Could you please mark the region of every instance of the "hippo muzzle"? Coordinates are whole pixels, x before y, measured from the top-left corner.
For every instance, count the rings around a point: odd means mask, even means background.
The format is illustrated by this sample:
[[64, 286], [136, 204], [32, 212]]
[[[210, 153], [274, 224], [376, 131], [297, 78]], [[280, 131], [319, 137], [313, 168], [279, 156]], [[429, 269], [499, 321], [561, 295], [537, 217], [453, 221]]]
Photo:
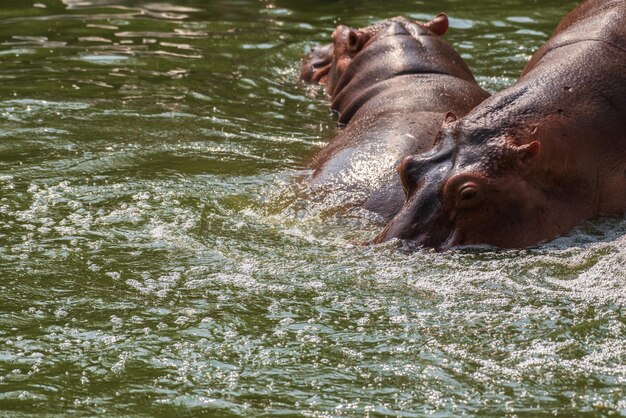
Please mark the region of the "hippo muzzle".
[[453, 226], [448, 216], [442, 196], [443, 186], [449, 177], [453, 167], [456, 145], [452, 138], [448, 138], [440, 143], [436, 148], [425, 154], [406, 156], [398, 167], [398, 171], [406, 197], [403, 208], [390, 222], [380, 234], [373, 239], [372, 243], [381, 243], [395, 238], [410, 241], [413, 245], [441, 249], [448, 248], [455, 245], [454, 238]]

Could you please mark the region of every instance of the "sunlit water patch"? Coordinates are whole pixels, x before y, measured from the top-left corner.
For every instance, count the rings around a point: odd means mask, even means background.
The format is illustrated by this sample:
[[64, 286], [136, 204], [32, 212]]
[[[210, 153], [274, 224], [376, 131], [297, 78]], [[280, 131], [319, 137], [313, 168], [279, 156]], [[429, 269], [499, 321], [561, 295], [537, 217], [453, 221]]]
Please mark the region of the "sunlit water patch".
[[327, 41], [337, 23], [360, 26], [400, 13], [424, 20], [444, 10], [452, 17], [447, 39], [462, 53], [482, 86], [493, 92], [514, 83], [528, 57], [547, 38], [562, 15], [574, 4], [550, 1], [531, 7], [520, 1], [468, 3], [448, 1], [434, 5], [333, 2], [313, 6], [294, 1], [142, 2], [127, 0], [43, 0], [33, 4], [13, 1], [0, 5], [0, 241], [0, 411], [12, 416], [33, 414], [186, 415], [426, 416], [488, 415], [535, 416], [626, 415], [626, 360], [625, 331], [626, 223], [623, 219], [596, 220], [553, 242], [526, 250], [462, 249], [442, 254], [409, 248], [397, 241], [375, 246], [360, 245], [380, 231], [380, 220], [365, 211], [345, 206], [344, 196], [318, 196], [306, 188], [306, 162], [335, 132], [322, 91], [296, 83], [299, 58], [313, 45]]

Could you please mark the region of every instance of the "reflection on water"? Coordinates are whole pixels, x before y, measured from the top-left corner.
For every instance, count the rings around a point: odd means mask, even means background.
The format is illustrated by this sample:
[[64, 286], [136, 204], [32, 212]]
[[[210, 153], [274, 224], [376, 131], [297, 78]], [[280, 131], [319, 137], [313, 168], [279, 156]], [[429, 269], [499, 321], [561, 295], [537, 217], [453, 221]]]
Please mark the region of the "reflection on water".
[[186, 414], [351, 416], [376, 415], [593, 415], [626, 414], [625, 288], [626, 222], [619, 219], [599, 220], [547, 245], [519, 251], [468, 250], [439, 254], [428, 251], [408, 252], [398, 243], [363, 248], [357, 243], [380, 230], [376, 218], [361, 210], [337, 210], [343, 199], [307, 196], [305, 162], [333, 133], [333, 124], [321, 91], [296, 83], [298, 60], [310, 46], [327, 41], [337, 23], [361, 26], [399, 13], [424, 20], [443, 10], [451, 14], [449, 39], [468, 62], [482, 86], [495, 92], [513, 82], [530, 56], [574, 2], [547, 1], [531, 5], [520, 0], [468, 2], [449, 0], [435, 4], [341, 0], [312, 4], [291, 0], [260, 1], [246, 0], [145, 2], [129, 0], [40, 0], [35, 3], [7, 0], [0, 7], [0, 219], [0, 410], [12, 416], [39, 411], [45, 414], [172, 415]]

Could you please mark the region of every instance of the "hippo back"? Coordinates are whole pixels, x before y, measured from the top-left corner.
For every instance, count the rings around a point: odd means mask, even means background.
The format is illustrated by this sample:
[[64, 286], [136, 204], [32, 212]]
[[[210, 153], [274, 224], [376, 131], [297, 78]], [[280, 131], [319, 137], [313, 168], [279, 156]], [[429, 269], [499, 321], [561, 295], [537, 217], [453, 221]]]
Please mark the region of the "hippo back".
[[345, 124], [350, 120], [342, 115], [348, 107], [354, 108], [365, 103], [365, 99], [371, 97], [370, 89], [376, 89], [377, 84], [398, 76], [413, 74], [431, 74], [448, 75], [475, 84], [475, 79], [466, 64], [454, 49], [440, 37], [418, 24], [402, 18], [395, 18], [389, 22], [387, 26], [374, 35], [356, 55], [338, 81], [331, 96], [331, 109], [340, 113], [340, 122]]
[[546, 54], [561, 47], [584, 41], [597, 41], [606, 43], [619, 50], [626, 52], [626, 0], [586, 0], [566, 16], [557, 27], [551, 39], [536, 52], [527, 64], [521, 76], [523, 76], [533, 69]]

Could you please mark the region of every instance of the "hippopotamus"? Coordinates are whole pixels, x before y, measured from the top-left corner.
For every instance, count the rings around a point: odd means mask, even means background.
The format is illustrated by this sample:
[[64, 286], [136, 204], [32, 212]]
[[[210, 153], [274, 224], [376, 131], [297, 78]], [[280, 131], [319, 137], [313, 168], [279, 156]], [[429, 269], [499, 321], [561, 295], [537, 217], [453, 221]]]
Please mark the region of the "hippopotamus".
[[565, 234], [583, 221], [599, 216], [623, 216], [626, 209], [626, 0], [587, 0], [570, 12], [558, 26], [553, 35], [530, 59], [517, 83], [481, 103], [464, 117], [449, 116], [442, 126], [434, 148], [426, 154], [405, 156], [398, 169], [406, 197], [402, 209], [373, 241], [377, 243], [396, 238], [407, 240], [415, 245], [444, 250], [457, 246], [483, 245], [510, 248], [533, 246]]
[[325, 45], [314, 47], [304, 58], [301, 66], [299, 79], [305, 82], [313, 84], [324, 84], [333, 59], [334, 53], [333, 43], [330, 43]]
[[[334, 54], [334, 42], [328, 44], [314, 47], [304, 58], [300, 70], [300, 80], [313, 84], [325, 84], [327, 76], [333, 62]], [[433, 20], [421, 25], [438, 35], [442, 35], [448, 30], [448, 20], [446, 14], [440, 14]], [[388, 25], [395, 20], [402, 20], [402, 18], [396, 18], [383, 21], [367, 27], [359, 29], [360, 34], [367, 34], [367, 38], [371, 38]]]
[[465, 114], [488, 96], [477, 84], [470, 70], [456, 51], [440, 37], [448, 28], [448, 17], [443, 14], [424, 24], [400, 17], [390, 19], [360, 30], [339, 25], [333, 34], [333, 44], [313, 50], [305, 60], [301, 72], [303, 79], [324, 84], [331, 101], [331, 109], [337, 113], [339, 126], [344, 126], [332, 140], [314, 156], [311, 165], [314, 171], [308, 181], [314, 190], [334, 193], [341, 206], [362, 207], [379, 215], [383, 221], [388, 221], [400, 210], [404, 201], [403, 189], [396, 174], [396, 167], [405, 156], [430, 150], [446, 113]]

